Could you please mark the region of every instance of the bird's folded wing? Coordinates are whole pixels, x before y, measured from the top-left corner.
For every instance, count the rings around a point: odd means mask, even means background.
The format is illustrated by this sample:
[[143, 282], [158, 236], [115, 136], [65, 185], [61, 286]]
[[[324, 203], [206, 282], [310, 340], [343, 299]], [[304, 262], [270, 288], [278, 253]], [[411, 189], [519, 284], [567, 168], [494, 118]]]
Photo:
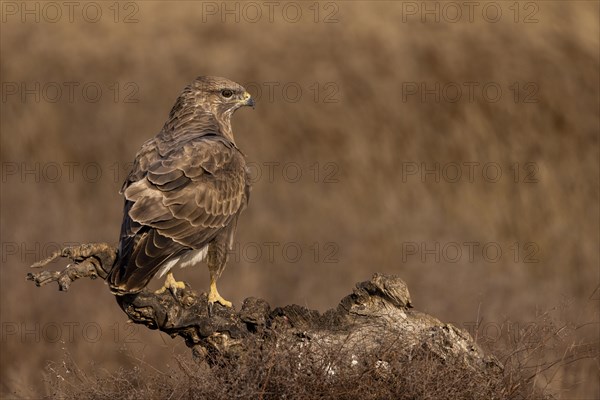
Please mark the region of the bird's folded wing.
[[188, 141], [165, 156], [151, 163], [145, 176], [136, 182], [130, 182], [124, 190], [126, 201], [126, 216], [123, 222], [120, 257], [123, 262], [113, 276], [111, 284], [124, 290], [141, 289], [160, 268], [163, 263], [189, 249], [202, 249], [223, 229], [232, 223], [247, 201], [246, 171], [242, 154], [232, 144], [221, 138], [202, 137]]
[[149, 167], [146, 177], [129, 185], [124, 192], [126, 199], [133, 203], [128, 213], [130, 218], [137, 223], [154, 228], [159, 233], [185, 246], [196, 248], [202, 247], [222, 228], [228, 225], [246, 201], [246, 175], [243, 157], [235, 147], [226, 145], [226, 141], [213, 139], [200, 139], [194, 141], [190, 141], [164, 158], [156, 161]]

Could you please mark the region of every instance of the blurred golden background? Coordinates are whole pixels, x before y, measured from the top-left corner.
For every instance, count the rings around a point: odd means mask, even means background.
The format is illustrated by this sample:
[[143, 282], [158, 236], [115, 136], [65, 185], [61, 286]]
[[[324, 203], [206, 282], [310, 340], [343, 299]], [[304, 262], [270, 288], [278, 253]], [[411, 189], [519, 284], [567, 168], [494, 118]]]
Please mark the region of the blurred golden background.
[[[477, 324], [488, 343], [500, 339], [498, 331], [508, 321], [519, 328], [535, 322], [546, 311], [569, 328], [563, 346], [585, 345], [598, 352], [599, 178], [599, 55], [598, 2], [581, 1], [523, 2], [482, 2], [470, 7], [458, 2], [210, 2], [182, 1], [45, 3], [4, 1], [2, 5], [1, 52], [2, 261], [0, 287], [2, 328], [1, 397], [30, 398], [53, 392], [44, 386], [43, 376], [68, 353], [82, 369], [114, 372], [139, 360], [163, 371], [172, 361], [172, 354], [189, 353], [182, 341], [129, 324], [104, 285], [86, 280], [74, 283], [69, 294], [59, 293], [54, 285], [38, 289], [24, 279], [29, 265], [64, 244], [103, 241], [116, 244], [122, 215], [122, 197], [117, 193], [139, 146], [158, 132], [181, 89], [199, 75], [220, 75], [245, 85], [257, 100], [257, 108], [239, 111], [232, 120], [237, 143], [247, 156], [254, 179], [250, 203], [239, 224], [236, 246], [219, 284], [220, 293], [239, 307], [245, 297], [262, 297], [274, 306], [295, 303], [322, 311], [332, 307], [358, 282], [377, 272], [397, 274], [407, 282], [416, 308], [470, 331]], [[550, 384], [559, 398], [598, 398], [598, 363], [588, 358], [557, 371]], [[175, 276], [200, 291], [209, 287], [206, 267], [175, 271]]]

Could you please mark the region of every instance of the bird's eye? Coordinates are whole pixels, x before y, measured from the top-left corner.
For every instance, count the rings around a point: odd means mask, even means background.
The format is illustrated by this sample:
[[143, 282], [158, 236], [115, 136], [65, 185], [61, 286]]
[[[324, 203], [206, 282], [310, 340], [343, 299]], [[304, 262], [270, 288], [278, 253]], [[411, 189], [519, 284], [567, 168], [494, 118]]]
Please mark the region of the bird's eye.
[[233, 91], [232, 90], [228, 90], [226, 89], [221, 91], [221, 95], [226, 98], [228, 98], [232, 96], [233, 95]]

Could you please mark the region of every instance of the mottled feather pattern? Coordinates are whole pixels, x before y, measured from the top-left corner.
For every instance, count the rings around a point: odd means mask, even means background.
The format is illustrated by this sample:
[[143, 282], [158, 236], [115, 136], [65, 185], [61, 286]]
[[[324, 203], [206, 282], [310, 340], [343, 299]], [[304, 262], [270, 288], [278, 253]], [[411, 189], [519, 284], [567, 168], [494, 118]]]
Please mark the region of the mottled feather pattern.
[[[244, 157], [233, 141], [229, 118], [239, 105], [217, 101], [215, 95], [221, 86], [241, 91], [241, 86], [221, 78], [204, 78], [197, 80], [185, 89], [176, 102], [162, 130], [156, 137], [145, 142], [137, 155], [131, 172], [128, 176], [121, 191], [126, 199], [117, 262], [109, 277], [109, 282], [113, 291], [118, 294], [140, 291], [165, 263], [210, 245], [216, 248], [224, 248], [230, 246], [239, 214], [247, 205], [249, 193], [249, 181]], [[218, 256], [218, 265], [212, 267], [221, 273], [227, 256]], [[209, 254], [221, 254], [224, 250], [214, 251]]]

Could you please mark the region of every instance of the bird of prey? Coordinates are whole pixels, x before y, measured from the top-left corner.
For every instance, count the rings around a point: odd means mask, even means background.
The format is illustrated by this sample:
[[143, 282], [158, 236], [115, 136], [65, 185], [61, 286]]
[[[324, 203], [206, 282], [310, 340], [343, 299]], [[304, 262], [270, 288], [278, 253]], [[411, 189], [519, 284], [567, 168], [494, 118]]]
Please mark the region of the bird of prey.
[[217, 280], [224, 269], [231, 249], [239, 215], [248, 203], [250, 186], [244, 155], [235, 144], [230, 121], [234, 112], [242, 106], [254, 106], [254, 100], [241, 85], [221, 77], [201, 76], [186, 87], [176, 101], [162, 130], [153, 138], [145, 142], [137, 154], [132, 170], [125, 181], [121, 190], [125, 197], [124, 214], [120, 236], [117, 259], [107, 279], [113, 293], [117, 295], [136, 293], [142, 290], [155, 275], [167, 277], [164, 286], [159, 292], [169, 290], [174, 294], [185, 285], [174, 279], [171, 271], [175, 266], [184, 267], [206, 261], [210, 275], [209, 305], [216, 302], [231, 308], [232, 303], [222, 298], [217, 290]]

